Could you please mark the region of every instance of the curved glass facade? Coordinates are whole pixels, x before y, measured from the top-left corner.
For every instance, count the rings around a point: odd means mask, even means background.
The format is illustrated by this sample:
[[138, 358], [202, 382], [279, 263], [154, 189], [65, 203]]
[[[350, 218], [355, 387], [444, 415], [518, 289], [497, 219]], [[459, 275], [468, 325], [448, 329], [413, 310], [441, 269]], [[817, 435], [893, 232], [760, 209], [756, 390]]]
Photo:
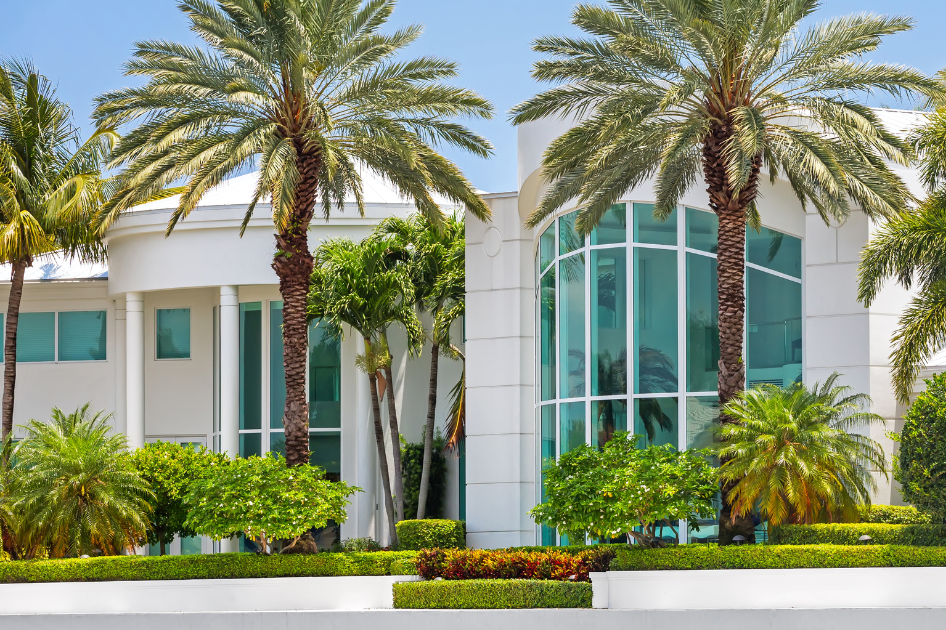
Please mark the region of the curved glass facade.
[[[685, 207], [662, 222], [654, 221], [652, 204], [631, 203], [614, 205], [590, 236], [580, 237], [574, 227], [576, 212], [558, 218], [540, 235], [536, 260], [537, 345], [537, 431], [541, 466], [580, 444], [603, 445], [616, 431], [631, 431], [641, 436], [641, 445], [671, 444], [678, 448], [700, 448], [710, 443], [712, 422], [716, 418], [719, 347], [716, 255], [718, 220], [714, 213]], [[747, 284], [746, 356], [748, 385], [766, 382], [786, 386], [802, 377], [801, 239], [769, 229], [747, 230]], [[555, 544], [555, 533], [543, 527], [542, 544]]]

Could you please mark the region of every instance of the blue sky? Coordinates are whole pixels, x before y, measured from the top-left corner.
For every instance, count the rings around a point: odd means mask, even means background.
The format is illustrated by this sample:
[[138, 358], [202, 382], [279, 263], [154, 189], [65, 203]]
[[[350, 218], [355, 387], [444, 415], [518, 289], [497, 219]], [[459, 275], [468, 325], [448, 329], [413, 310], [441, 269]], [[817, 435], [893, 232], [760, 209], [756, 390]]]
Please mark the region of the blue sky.
[[[493, 101], [498, 114], [494, 120], [472, 124], [496, 146], [496, 156], [488, 161], [464, 155], [452, 155], [477, 187], [492, 192], [516, 189], [516, 134], [505, 118], [509, 108], [534, 93], [537, 87], [528, 74], [535, 58], [529, 43], [540, 35], [574, 33], [568, 19], [575, 0], [399, 0], [391, 26], [417, 22], [425, 24], [425, 34], [410, 50], [416, 54], [432, 54], [453, 59], [461, 64], [460, 84], [476, 90]], [[121, 73], [121, 65], [128, 57], [136, 40], [156, 38], [193, 41], [174, 0], [0, 0], [5, 24], [0, 42], [0, 56], [27, 56], [59, 86], [60, 95], [73, 106], [77, 120], [86, 124], [95, 95], [130, 83]], [[889, 39], [875, 55], [873, 59], [912, 65], [929, 74], [946, 67], [946, 46], [942, 45], [946, 27], [946, 4], [941, 0], [901, 0], [897, 2], [874, 0], [826, 0], [818, 18], [867, 11], [912, 15], [918, 22], [915, 31]]]

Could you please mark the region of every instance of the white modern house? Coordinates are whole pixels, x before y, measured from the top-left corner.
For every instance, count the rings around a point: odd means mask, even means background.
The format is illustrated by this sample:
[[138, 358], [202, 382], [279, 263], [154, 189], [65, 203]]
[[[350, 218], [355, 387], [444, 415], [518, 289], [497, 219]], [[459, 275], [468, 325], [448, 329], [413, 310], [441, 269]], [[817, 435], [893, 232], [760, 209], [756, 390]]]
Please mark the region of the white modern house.
[[[447, 517], [466, 518], [470, 546], [495, 547], [557, 542], [555, 532], [537, 527], [526, 512], [540, 500], [540, 463], [582, 443], [600, 444], [619, 430], [633, 430], [648, 442], [685, 448], [705, 445], [715, 413], [718, 348], [715, 265], [716, 218], [708, 209], [703, 186], [694, 186], [669, 221], [656, 224], [651, 215], [654, 192], [649, 184], [629, 191], [588, 238], [577, 236], [569, 209], [532, 231], [522, 225], [543, 194], [540, 158], [549, 142], [568, 128], [569, 121], [550, 120], [524, 126], [519, 130], [518, 191], [483, 195], [493, 210], [491, 224], [467, 218], [467, 311], [464, 329], [468, 392], [465, 458], [449, 460]], [[260, 206], [242, 239], [238, 227], [252, 195], [253, 174], [220, 185], [167, 239], [164, 234], [175, 199], [135, 208], [108, 231], [108, 269], [41, 261], [28, 273], [19, 331], [16, 424], [48, 417], [51, 406], [72, 409], [86, 402], [115, 414], [115, 425], [135, 446], [154, 440], [196, 443], [241, 456], [279, 450], [282, 444], [281, 302], [271, 262], [274, 245], [268, 207]], [[817, 214], [805, 213], [786, 183], [764, 181], [759, 206], [764, 230], [748, 232], [746, 357], [749, 383], [815, 382], [840, 371], [846, 384], [872, 397], [874, 408], [894, 430], [902, 413], [889, 385], [889, 340], [909, 295], [889, 287], [869, 310], [855, 300], [859, 255], [875, 226], [858, 211], [842, 226], [826, 226]], [[310, 444], [316, 464], [366, 491], [355, 498], [340, 536], [386, 538], [367, 381], [354, 365], [361, 343], [354, 332], [337, 344], [313, 327], [309, 358]], [[365, 173], [366, 216], [360, 217], [353, 207], [311, 227], [310, 244], [338, 235], [362, 239], [383, 216], [411, 214], [413, 204]], [[419, 442], [425, 414], [429, 353], [410, 360], [398, 338], [393, 339], [395, 381], [404, 435]], [[439, 422], [445, 419], [448, 393], [462, 366], [442, 361]], [[883, 121], [895, 132], [905, 132], [919, 121], [918, 113], [882, 110]], [[214, 550], [209, 541], [180, 541], [173, 547], [175, 554]], [[878, 502], [898, 503], [899, 492], [879, 475]], [[712, 537], [712, 524], [694, 534], [681, 527], [680, 537]], [[914, 172], [900, 168], [904, 180], [919, 194]], [[893, 449], [882, 430], [871, 436]]]

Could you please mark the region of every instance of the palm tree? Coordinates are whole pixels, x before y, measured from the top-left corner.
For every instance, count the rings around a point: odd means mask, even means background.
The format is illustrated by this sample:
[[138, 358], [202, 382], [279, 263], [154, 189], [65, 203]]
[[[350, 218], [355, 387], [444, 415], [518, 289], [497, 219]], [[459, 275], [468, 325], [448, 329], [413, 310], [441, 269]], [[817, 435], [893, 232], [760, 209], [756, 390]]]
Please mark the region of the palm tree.
[[57, 98], [52, 84], [29, 61], [0, 60], [0, 262], [12, 265], [12, 275], [4, 338], [4, 381], [2, 405], [2, 439], [6, 440], [12, 430], [16, 379], [16, 347], [18, 318], [26, 269], [32, 266], [35, 259], [57, 251], [87, 261], [104, 259], [105, 251], [95, 227], [95, 215], [112, 184], [99, 174], [105, 157], [117, 136], [110, 128], [104, 127], [80, 144], [80, 129], [74, 125], [70, 108]]
[[870, 504], [870, 493], [877, 488], [869, 469], [874, 468], [886, 476], [886, 459], [881, 445], [869, 438], [853, 432], [885, 423], [881, 417], [867, 411], [871, 400], [864, 394], [850, 394], [850, 388], [836, 385], [839, 376], [836, 372], [823, 383], [810, 389], [799, 383], [785, 389], [769, 385], [743, 392], [727, 404], [723, 411], [738, 422], [719, 425], [716, 434], [723, 440], [716, 450], [723, 462], [720, 468], [720, 478], [733, 485], [730, 492], [734, 513], [745, 516], [757, 508], [772, 527], [787, 523], [808, 524], [856, 519], [858, 504]]
[[405, 252], [415, 288], [414, 300], [417, 306], [432, 317], [432, 328], [428, 335], [431, 342], [431, 359], [422, 469], [418, 498], [417, 519], [424, 519], [429, 488], [435, 426], [440, 349], [444, 345], [454, 357], [458, 351], [452, 347], [451, 328], [464, 312], [465, 300], [465, 222], [461, 214], [456, 213], [440, 226], [436, 226], [421, 215], [416, 214], [408, 219], [394, 217], [384, 220], [374, 232], [378, 237], [387, 239]]
[[915, 210], [901, 214], [888, 221], [871, 239], [863, 251], [859, 272], [859, 300], [870, 307], [887, 280], [893, 279], [908, 290], [917, 284], [917, 291], [900, 320], [900, 325], [892, 340], [894, 347], [891, 357], [893, 366], [892, 377], [895, 391], [901, 402], [907, 403], [920, 371], [938, 350], [946, 346], [946, 109], [940, 109], [930, 115], [928, 121], [911, 138], [920, 158], [919, 170], [922, 183], [930, 194]]
[[394, 9], [394, 0], [181, 0], [179, 5], [205, 46], [201, 48], [163, 41], [140, 42], [125, 72], [148, 79], [144, 86], [113, 91], [99, 97], [95, 117], [103, 126], [143, 121], [116, 146], [112, 167], [125, 166], [129, 190], [116, 198], [103, 218], [104, 227], [151, 192], [181, 180], [187, 185], [168, 225], [168, 233], [197, 206], [203, 195], [226, 178], [255, 163], [259, 167], [257, 185], [242, 226], [245, 230], [258, 202], [269, 200], [276, 229], [276, 251], [273, 262], [284, 304], [283, 327], [286, 404], [284, 414], [287, 462], [291, 466], [308, 462], [308, 406], [304, 388], [307, 346], [306, 299], [313, 261], [306, 234], [318, 203], [325, 219], [350, 196], [363, 214], [361, 170], [368, 169], [390, 182], [436, 225], [442, 221], [441, 209], [432, 196], [435, 191], [487, 221], [491, 213], [455, 165], [434, 150], [444, 144], [484, 157], [491, 154], [489, 142], [450, 119], [460, 116], [490, 118], [492, 105], [471, 91], [440, 83], [457, 75], [455, 63], [432, 57], [405, 59], [397, 55], [422, 32], [415, 24], [388, 34], [380, 32]]
[[[409, 352], [416, 354], [421, 350], [424, 338], [423, 329], [413, 306], [413, 286], [407, 266], [392, 264], [390, 257], [397, 254], [382, 240], [369, 238], [359, 244], [345, 238], [327, 240], [317, 249], [308, 302], [308, 317], [340, 336], [344, 334], [343, 326], [348, 326], [363, 337], [365, 351], [358, 359], [359, 367], [368, 375], [377, 448], [390, 536], [393, 545], [397, 542], [396, 524], [403, 516], [403, 484], [399, 458], [395, 459], [395, 486], [392, 490], [380, 410], [379, 372], [390, 365], [391, 358], [382, 334], [388, 326], [397, 323], [406, 329]], [[399, 451], [400, 440], [395, 417], [389, 416], [393, 451]], [[388, 397], [394, 398], [393, 384], [388, 384]], [[399, 504], [396, 510], [394, 502], [395, 495]]]
[[[805, 210], [812, 205], [825, 222], [845, 220], [853, 202], [871, 217], [890, 217], [905, 207], [911, 195], [885, 162], [907, 163], [909, 146], [884, 128], [873, 110], [852, 100], [856, 93], [885, 93], [895, 98], [939, 91], [934, 81], [907, 67], [863, 62], [861, 56], [876, 49], [883, 37], [911, 29], [911, 19], [862, 14], [834, 19], [802, 30], [801, 24], [819, 8], [820, 0], [707, 0], [693, 3], [674, 0], [610, 0], [607, 7], [580, 4], [573, 13], [573, 23], [592, 37], [547, 37], [536, 41], [535, 50], [550, 57], [535, 64], [534, 77], [557, 85], [512, 109], [512, 122], [520, 124], [553, 116], [578, 118], [574, 127], [549, 145], [542, 162], [549, 189], [526, 223], [533, 228], [574, 199], [579, 210], [576, 227], [586, 234], [627, 191], [654, 180], [656, 219], [666, 219], [686, 192], [701, 180], [706, 182], [709, 206], [718, 217], [718, 282], [720, 349], [718, 393], [724, 404], [744, 389], [745, 255], [746, 226], [760, 227], [757, 203], [763, 167], [772, 181], [782, 177], [792, 188]], [[737, 533], [751, 534], [749, 520], [733, 521], [724, 491], [720, 540], [724, 545]]]
[[39, 536], [48, 547], [52, 557], [76, 556], [99, 551], [112, 556], [143, 542], [148, 523], [149, 501], [154, 496], [147, 484], [134, 469], [125, 454], [127, 446], [124, 436], [110, 432], [111, 414], [91, 413], [87, 404], [69, 415], [57, 408], [53, 409], [51, 422], [30, 421], [27, 427], [27, 438], [16, 446], [11, 494], [16, 498], [13, 505], [39, 532]]

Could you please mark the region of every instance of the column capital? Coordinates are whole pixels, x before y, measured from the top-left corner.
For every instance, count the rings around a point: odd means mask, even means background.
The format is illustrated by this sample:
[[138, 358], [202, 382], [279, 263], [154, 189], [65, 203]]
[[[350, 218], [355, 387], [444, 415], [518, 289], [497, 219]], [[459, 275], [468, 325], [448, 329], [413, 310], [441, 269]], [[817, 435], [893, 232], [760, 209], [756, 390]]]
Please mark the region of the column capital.
[[239, 287], [232, 285], [225, 285], [220, 287], [220, 306], [239, 306]]
[[129, 292], [125, 294], [125, 310], [129, 312], [144, 312], [144, 292]]

